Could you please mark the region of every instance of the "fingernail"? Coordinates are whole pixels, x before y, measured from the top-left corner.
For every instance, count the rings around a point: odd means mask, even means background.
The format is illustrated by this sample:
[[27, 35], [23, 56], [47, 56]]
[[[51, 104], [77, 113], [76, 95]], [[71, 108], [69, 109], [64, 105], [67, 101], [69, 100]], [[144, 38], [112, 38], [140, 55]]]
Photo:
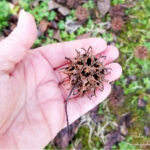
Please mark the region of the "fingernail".
[[26, 13], [22, 8], [19, 13], [19, 16], [18, 25], [21, 25], [23, 21], [21, 20], [24, 20], [24, 15], [25, 17]]

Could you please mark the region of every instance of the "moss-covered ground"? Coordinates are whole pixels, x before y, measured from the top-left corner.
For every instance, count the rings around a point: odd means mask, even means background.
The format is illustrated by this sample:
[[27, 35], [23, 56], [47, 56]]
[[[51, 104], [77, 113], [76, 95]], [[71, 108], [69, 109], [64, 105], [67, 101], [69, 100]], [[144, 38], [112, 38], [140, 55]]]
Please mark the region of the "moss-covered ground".
[[[121, 65], [123, 69], [123, 73], [120, 79], [113, 83], [123, 89], [124, 101], [123, 105], [121, 106], [110, 105], [109, 99], [99, 105], [99, 114], [104, 116], [103, 122], [95, 124], [91, 121], [87, 121], [87, 125], [82, 125], [78, 130], [78, 131], [73, 139], [74, 143], [82, 143], [82, 149], [104, 149], [104, 144], [106, 139], [105, 135], [115, 129], [118, 122], [117, 116], [120, 116], [125, 113], [129, 112], [131, 115], [131, 125], [128, 129], [128, 133], [125, 137], [125, 140], [120, 142], [116, 145], [113, 146], [113, 149], [123, 150], [146, 149], [150, 149], [150, 135], [146, 136], [144, 133], [144, 127], [146, 126], [150, 127], [150, 57], [149, 53], [146, 59], [140, 59], [134, 56], [134, 52], [137, 47], [144, 46], [150, 54], [150, 0], [133, 0], [129, 1], [121, 0], [111, 0], [111, 7], [116, 5], [123, 4], [129, 6], [124, 9], [125, 21], [123, 28], [117, 32], [113, 31], [111, 27], [109, 28], [105, 27], [111, 22], [112, 17], [111, 17], [109, 12], [102, 18], [99, 24], [95, 21], [92, 15], [88, 17], [88, 20], [83, 24], [75, 31], [70, 33], [66, 29], [66, 22], [69, 20], [73, 21], [77, 21], [75, 14], [75, 9], [71, 9], [68, 15], [64, 17], [58, 17], [58, 13], [55, 9], [48, 11], [48, 4], [49, 0], [42, 1], [37, 4], [36, 7], [33, 7], [34, 0], [22, 0], [17, 4], [13, 6], [15, 7], [10, 7], [10, 3], [6, 1], [2, 0], [0, 3], [0, 35], [4, 37], [3, 30], [9, 27], [9, 19], [12, 14], [15, 15], [17, 14], [20, 8], [22, 8], [31, 13], [35, 18], [38, 26], [43, 19], [49, 22], [55, 21], [57, 24], [57, 30], [59, 30], [59, 38], [63, 41], [68, 41], [75, 40], [79, 36], [90, 32], [90, 37], [101, 37], [105, 39], [108, 43], [112, 43], [116, 45], [120, 52], [120, 55], [118, 61]], [[56, 29], [49, 27], [38, 38], [35, 43], [33, 47], [59, 42], [59, 40], [53, 37]], [[90, 0], [86, 3], [82, 5], [90, 11], [96, 10], [96, 5], [94, 1]], [[142, 108], [138, 107], [138, 102], [139, 98], [145, 100], [147, 105]], [[48, 145], [46, 149], [58, 149], [53, 145]], [[71, 143], [68, 147], [68, 150], [72, 148]], [[100, 130], [103, 128], [103, 131]]]

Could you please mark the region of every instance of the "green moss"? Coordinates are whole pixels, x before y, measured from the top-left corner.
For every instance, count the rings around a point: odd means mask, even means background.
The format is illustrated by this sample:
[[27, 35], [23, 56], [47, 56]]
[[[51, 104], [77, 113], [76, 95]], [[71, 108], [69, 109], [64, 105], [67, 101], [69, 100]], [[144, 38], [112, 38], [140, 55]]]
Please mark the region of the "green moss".
[[[137, 1], [136, 5], [132, 8], [127, 9], [126, 13], [130, 16], [129, 17], [126, 27], [123, 32], [118, 35], [117, 44], [118, 47], [121, 52], [120, 55], [119, 62], [122, 66], [123, 70], [123, 74], [121, 78], [116, 83], [116, 84], [121, 86], [124, 90], [125, 99], [125, 103], [122, 110], [119, 111], [128, 111], [132, 113], [132, 116], [137, 117], [140, 121], [142, 117], [143, 119], [146, 112], [145, 110], [142, 110], [137, 107], [137, 102], [140, 96], [140, 95], [144, 95], [145, 91], [149, 88], [150, 81], [148, 77], [150, 74], [149, 70], [150, 66], [150, 61], [148, 60], [140, 60], [135, 58], [133, 54], [134, 49], [138, 46], [140, 45], [144, 45], [144, 43], [148, 40], [149, 36], [150, 35], [146, 32], [150, 29], [149, 19], [148, 19], [150, 15], [150, 11], [149, 7], [150, 1], [146, 0], [142, 0], [144, 1]], [[128, 76], [134, 76], [132, 75], [136, 76], [136, 81], [132, 81], [131, 83], [127, 84], [128, 79]], [[142, 121], [138, 122], [137, 121], [137, 125], [139, 123], [143, 125]]]
[[[65, 25], [67, 20], [76, 20], [75, 15], [75, 10], [71, 10], [69, 15], [62, 20], [58, 21], [58, 27], [60, 30], [60, 36], [63, 41], [68, 41], [76, 39], [77, 36], [90, 32], [92, 37], [100, 37], [104, 38], [108, 42], [115, 42], [115, 45], [119, 48], [120, 54], [118, 61], [121, 65], [123, 69], [123, 75], [115, 83], [123, 88], [125, 101], [123, 107], [115, 107], [111, 106], [104, 102], [100, 104], [99, 110], [99, 114], [104, 115], [104, 122], [100, 124], [103, 125], [108, 122], [117, 122], [116, 116], [120, 116], [126, 112], [130, 112], [132, 117], [132, 125], [129, 130], [128, 136], [125, 141], [121, 142], [118, 147], [114, 146], [114, 149], [117, 148], [121, 150], [127, 149], [132, 150], [135, 148], [140, 148], [139, 146], [134, 147], [134, 144], [141, 143], [145, 143], [150, 140], [150, 138], [146, 138], [143, 134], [143, 129], [144, 125], [150, 123], [150, 119], [147, 117], [150, 113], [150, 94], [145, 93], [150, 87], [150, 70], [149, 72], [150, 64], [150, 55], [147, 60], [142, 60], [135, 58], [133, 51], [136, 47], [141, 46], [147, 47], [150, 53], [150, 41], [149, 43], [150, 35], [150, 0], [134, 0], [134, 6], [125, 10], [125, 14], [127, 15], [127, 20], [124, 29], [118, 33], [116, 33], [116, 39], [114, 39], [114, 33], [110, 30], [106, 28], [105, 23], [110, 22], [110, 18], [109, 14], [102, 18], [100, 24], [95, 23], [92, 17], [88, 19], [86, 23], [78, 28], [77, 31], [71, 33], [67, 33]], [[0, 32], [6, 27], [8, 26], [8, 20], [11, 13], [16, 13], [20, 7], [31, 13], [35, 17], [37, 24], [43, 19], [50, 21], [55, 20], [57, 15], [57, 11], [48, 11], [48, 0], [43, 1], [36, 7], [31, 8], [32, 4], [35, 0], [21, 0], [20, 3], [21, 6], [17, 6], [14, 10], [10, 10], [9, 4], [4, 0], [0, 1]], [[88, 127], [84, 126], [79, 129], [79, 130], [74, 139], [81, 139], [83, 147], [83, 149], [98, 149], [103, 148], [103, 144], [100, 137], [92, 135], [91, 140], [93, 143], [91, 148], [88, 142], [90, 132]], [[53, 37], [54, 33], [53, 29], [49, 29], [49, 30], [38, 38], [35, 42], [34, 47], [36, 47], [48, 44], [57, 42]], [[141, 96], [147, 103], [146, 107], [142, 109], [138, 108], [138, 100]], [[91, 10], [95, 7], [93, 0], [89, 0], [87, 4], [86, 2], [83, 6]], [[122, 0], [112, 0], [111, 3], [113, 5], [122, 4], [128, 1]], [[110, 124], [105, 130], [107, 133], [116, 127]], [[128, 82], [128, 76], [136, 76], [135, 81]], [[54, 146], [48, 145], [45, 149], [56, 149]], [[137, 134], [143, 137], [141, 138], [136, 138]], [[68, 145], [68, 149], [71, 149], [72, 145]], [[132, 140], [128, 140], [131, 136]], [[127, 143], [131, 143], [132, 145], [128, 145]]]
[[8, 26], [8, 20], [11, 14], [11, 11], [9, 3], [4, 0], [0, 1], [0, 34], [4, 28]]
[[125, 0], [112, 0], [111, 3], [112, 5], [116, 5], [120, 4], [125, 3]]
[[50, 144], [49, 144], [43, 149], [46, 150], [56, 150], [58, 149]]
[[47, 18], [47, 20], [54, 19], [55, 17], [54, 13], [48, 11], [48, 2], [50, 1], [46, 0], [41, 3], [39, 3], [39, 5], [33, 8], [30, 6], [32, 6], [31, 4], [36, 0], [30, 0], [32, 1], [28, 0], [21, 0], [20, 2], [21, 8], [22, 8], [31, 13], [34, 17], [37, 23], [39, 23], [42, 19]]
[[90, 132], [88, 127], [84, 126], [82, 126], [77, 133], [75, 137], [76, 138], [81, 139], [83, 148], [86, 149], [91, 149], [89, 146], [88, 142], [89, 136], [89, 132]]

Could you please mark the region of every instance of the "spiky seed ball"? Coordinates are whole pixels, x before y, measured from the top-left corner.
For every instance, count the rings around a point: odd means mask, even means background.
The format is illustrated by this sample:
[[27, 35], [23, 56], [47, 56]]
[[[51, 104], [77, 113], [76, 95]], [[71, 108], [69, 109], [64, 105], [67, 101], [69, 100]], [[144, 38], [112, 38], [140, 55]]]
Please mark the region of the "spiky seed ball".
[[137, 47], [134, 51], [134, 54], [136, 58], [142, 59], [146, 59], [148, 56], [148, 49], [147, 48], [143, 46], [141, 46]]
[[83, 22], [87, 20], [89, 15], [88, 11], [85, 7], [81, 6], [78, 6], [76, 10], [76, 17], [79, 21]]
[[84, 54], [79, 54], [81, 53], [77, 51], [77, 57], [73, 59], [67, 58], [66, 58], [69, 62], [69, 64], [63, 70], [64, 73], [68, 76], [71, 88], [69, 89], [72, 89], [72, 87], [75, 87], [76, 94], [74, 94], [74, 95], [78, 94], [77, 95], [83, 96], [84, 94], [88, 94], [88, 96], [90, 95], [91, 97], [96, 94], [95, 93], [96, 89], [103, 91], [104, 87], [103, 85], [103, 81], [107, 81], [105, 79], [105, 75], [108, 74], [109, 74], [108, 69], [109, 68], [105, 68], [105, 67], [101, 61], [97, 57], [93, 55], [91, 46], [87, 51], [84, 48], [85, 52]]
[[122, 29], [124, 26], [124, 22], [122, 18], [120, 17], [115, 17], [112, 19], [112, 23], [110, 24], [112, 24], [112, 28], [114, 31], [118, 31], [122, 30]]

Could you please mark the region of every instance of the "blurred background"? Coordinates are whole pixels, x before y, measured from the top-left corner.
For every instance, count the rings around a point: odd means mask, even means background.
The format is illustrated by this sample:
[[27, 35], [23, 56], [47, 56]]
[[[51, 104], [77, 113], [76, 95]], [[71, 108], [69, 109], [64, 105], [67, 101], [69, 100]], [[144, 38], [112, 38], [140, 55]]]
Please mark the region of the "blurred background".
[[24, 9], [32, 14], [35, 18], [38, 28], [38, 38], [34, 43], [33, 48], [52, 43], [67, 41], [71, 41], [77, 39], [82, 39], [92, 37], [103, 37], [108, 42], [106, 43], [114, 45], [120, 50], [120, 56], [117, 61], [123, 66], [123, 74], [119, 80], [112, 84], [112, 91], [109, 97], [102, 103], [76, 121], [70, 126], [71, 131], [68, 135], [67, 129], [63, 129], [56, 137], [54, 140], [49, 143], [45, 149], [74, 149], [73, 142], [77, 149], [81, 149], [108, 150], [112, 149], [123, 150], [150, 150], [150, 0], [42, 0], [0, 0], [0, 40], [5, 39], [16, 26], [20, 9]]

